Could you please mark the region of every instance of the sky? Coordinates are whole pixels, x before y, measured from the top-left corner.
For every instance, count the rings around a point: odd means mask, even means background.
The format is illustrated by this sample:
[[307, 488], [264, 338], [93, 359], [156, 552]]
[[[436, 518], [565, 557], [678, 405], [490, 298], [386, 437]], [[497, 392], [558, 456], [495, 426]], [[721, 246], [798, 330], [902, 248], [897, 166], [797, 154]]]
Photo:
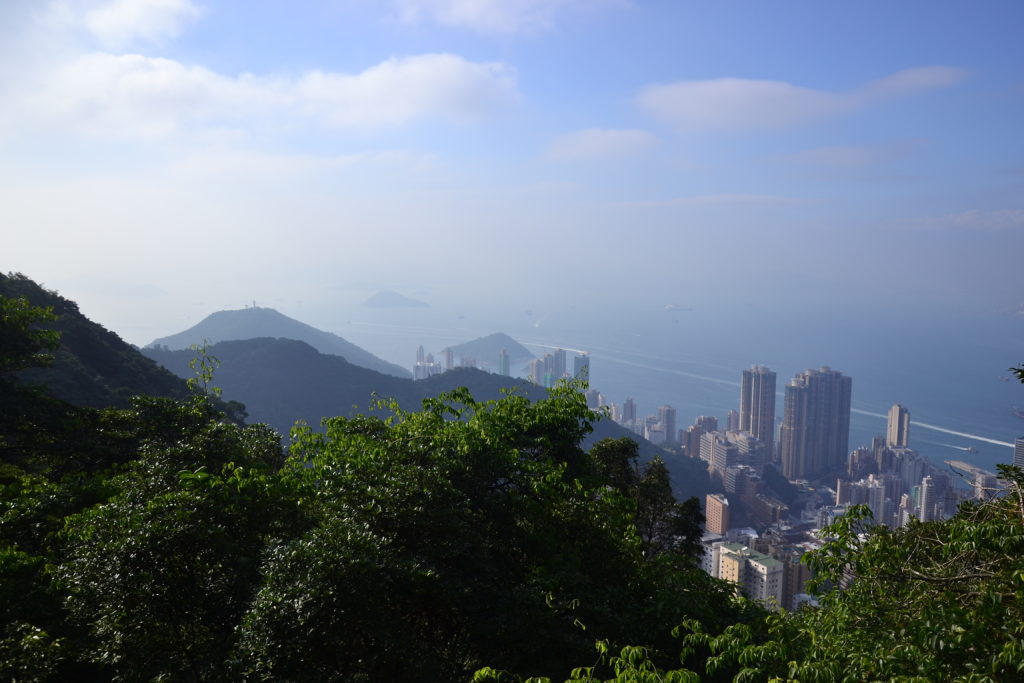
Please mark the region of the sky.
[[211, 312], [257, 302], [322, 325], [379, 289], [392, 289], [438, 305], [489, 305], [519, 310], [555, 300], [606, 310], [646, 303], [727, 309], [739, 302], [764, 308], [917, 309], [939, 315], [1024, 312], [1024, 39], [1024, 5], [1019, 0], [862, 2], [629, 0], [5, 0], [0, 3], [0, 270], [21, 272], [79, 303], [84, 313], [138, 345], [184, 329]]

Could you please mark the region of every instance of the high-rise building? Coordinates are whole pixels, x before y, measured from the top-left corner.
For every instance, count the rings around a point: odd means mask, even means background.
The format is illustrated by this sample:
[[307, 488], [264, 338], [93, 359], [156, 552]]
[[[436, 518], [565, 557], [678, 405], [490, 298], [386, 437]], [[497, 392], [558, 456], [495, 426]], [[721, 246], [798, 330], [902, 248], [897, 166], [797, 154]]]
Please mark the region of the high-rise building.
[[890, 409], [888, 414], [887, 435], [886, 442], [889, 447], [908, 447], [909, 440], [910, 415], [908, 410], [900, 404], [894, 404]]
[[1013, 465], [1017, 467], [1024, 468], [1024, 436], [1016, 438], [1015, 443]]
[[550, 370], [552, 378], [549, 386], [552, 386], [566, 376], [567, 364], [567, 358], [565, 349], [557, 348], [551, 356], [552, 357]]
[[454, 351], [449, 347], [444, 349], [445, 359], [444, 366], [445, 372], [454, 368]]
[[701, 435], [700, 455], [701, 459], [708, 463], [709, 471], [723, 478], [728, 468], [739, 464], [739, 450], [736, 445], [727, 440], [722, 432], [709, 432]]
[[741, 431], [738, 411], [734, 410], [730, 410], [727, 414], [726, 419], [726, 431], [731, 432], [737, 432]]
[[575, 379], [582, 380], [585, 382], [589, 382], [589, 375], [590, 359], [588, 353], [583, 353], [574, 357], [574, 367], [573, 376]]
[[786, 386], [784, 416], [780, 434], [780, 457], [784, 476], [790, 479], [812, 478], [845, 466], [848, 447], [852, 383], [852, 379], [826, 367], [819, 370], [808, 370], [799, 374]]
[[631, 424], [636, 421], [637, 411], [637, 407], [633, 397], [627, 397], [624, 402], [622, 407], [621, 420], [622, 424], [627, 425]]
[[709, 494], [706, 496], [705, 511], [705, 517], [706, 521], [705, 526], [707, 532], [723, 535], [724, 536], [730, 528], [729, 507], [729, 503], [727, 497], [723, 494]]
[[708, 432], [712, 432], [717, 430], [717, 418], [712, 416], [698, 416], [695, 421], [694, 424], [686, 429], [681, 438], [684, 454], [690, 457], [699, 457], [701, 454], [701, 444], [702, 436]]
[[728, 438], [737, 448], [742, 463], [755, 469], [759, 474], [763, 472], [764, 466], [767, 462], [769, 455], [767, 448], [763, 443], [748, 432], [728, 432]]
[[938, 495], [935, 484], [931, 476], [925, 476], [921, 482], [919, 490], [919, 504], [918, 517], [920, 521], [925, 522], [934, 520], [939, 518], [936, 508], [936, 499]]
[[668, 405], [663, 405], [659, 407], [658, 417], [658, 421], [662, 426], [666, 441], [674, 442], [677, 437], [677, 432], [676, 423], [677, 413], [675, 409]]
[[545, 364], [543, 360], [539, 359], [535, 359], [529, 362], [529, 380], [533, 383], [540, 386], [544, 386], [545, 374]]
[[749, 432], [768, 447], [769, 452], [773, 451], [774, 441], [776, 389], [776, 373], [763, 366], [756, 365], [742, 372], [739, 420], [739, 430]]
[[510, 367], [510, 358], [507, 349], [501, 349], [498, 360], [498, 374], [504, 376], [511, 376]]

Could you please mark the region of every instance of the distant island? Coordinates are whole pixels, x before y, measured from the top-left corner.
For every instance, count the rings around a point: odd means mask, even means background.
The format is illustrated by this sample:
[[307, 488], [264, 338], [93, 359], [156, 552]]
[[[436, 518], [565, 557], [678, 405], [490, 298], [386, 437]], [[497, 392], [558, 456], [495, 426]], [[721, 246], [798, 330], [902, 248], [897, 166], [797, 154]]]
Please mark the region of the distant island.
[[253, 307], [242, 309], [220, 311], [213, 313], [196, 325], [182, 332], [152, 341], [150, 347], [166, 347], [171, 350], [188, 349], [192, 344], [211, 343], [259, 338], [279, 338], [303, 341], [322, 353], [340, 356], [352, 364], [397, 377], [411, 378], [410, 372], [402, 367], [388, 362], [378, 357], [335, 334], [318, 329], [287, 316], [271, 308]]
[[391, 290], [383, 290], [374, 294], [365, 301], [363, 305], [368, 307], [377, 308], [416, 308], [429, 307], [428, 303], [403, 295]]
[[495, 333], [490, 335], [472, 340], [455, 346], [449, 347], [454, 359], [471, 358], [489, 365], [495, 365], [500, 354], [503, 349], [508, 353], [511, 368], [521, 367], [535, 358], [535, 355], [508, 335], [503, 333]]

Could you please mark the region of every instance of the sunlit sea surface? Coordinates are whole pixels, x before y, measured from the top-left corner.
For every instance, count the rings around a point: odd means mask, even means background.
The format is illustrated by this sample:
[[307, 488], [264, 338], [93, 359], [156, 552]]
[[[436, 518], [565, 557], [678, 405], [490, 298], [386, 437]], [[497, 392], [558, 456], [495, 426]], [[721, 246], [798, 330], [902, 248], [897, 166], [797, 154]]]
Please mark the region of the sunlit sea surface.
[[[885, 416], [891, 404], [899, 402], [911, 410], [911, 446], [940, 466], [944, 460], [961, 460], [994, 471], [996, 464], [1012, 461], [1012, 441], [1024, 433], [1024, 420], [1012, 414], [1015, 406], [1024, 410], [1024, 390], [1007, 369], [1024, 362], [1024, 318], [1005, 312], [960, 313], [956, 318], [936, 313], [900, 313], [805, 311], [762, 313], [750, 307], [733, 310], [690, 310], [649, 306], [618, 310], [523, 310], [514, 314], [430, 309], [367, 309], [321, 325], [392, 362], [411, 367], [419, 343], [435, 355], [445, 347], [498, 331], [507, 333], [539, 356], [554, 347], [590, 352], [592, 385], [620, 406], [628, 395], [636, 400], [640, 414], [650, 414], [666, 403], [677, 409], [679, 427], [686, 427], [697, 415], [714, 415], [723, 425], [728, 410], [738, 409], [740, 371], [753, 364], [765, 365], [778, 372], [776, 420], [781, 422], [784, 385], [798, 372], [827, 365], [853, 378], [850, 448], [870, 444], [872, 436], [885, 432]], [[479, 359], [493, 370], [498, 359]]]

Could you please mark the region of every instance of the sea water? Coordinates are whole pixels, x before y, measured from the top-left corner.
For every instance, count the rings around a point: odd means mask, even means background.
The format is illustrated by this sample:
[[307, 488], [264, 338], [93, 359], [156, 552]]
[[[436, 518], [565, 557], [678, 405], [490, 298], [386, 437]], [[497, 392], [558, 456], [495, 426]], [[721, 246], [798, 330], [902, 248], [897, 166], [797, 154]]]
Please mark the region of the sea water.
[[[901, 402], [911, 413], [910, 445], [940, 467], [945, 460], [961, 460], [994, 472], [996, 464], [1011, 462], [1013, 440], [1024, 434], [1024, 420], [1013, 415], [1014, 406], [1024, 407], [1024, 388], [1008, 370], [1024, 361], [1024, 318], [1005, 312], [960, 312], [955, 316], [936, 311], [774, 310], [690, 310], [641, 305], [628, 308], [501, 312], [427, 309], [355, 310], [326, 327], [391, 362], [411, 367], [418, 344], [436, 355], [445, 347], [498, 331], [507, 333], [539, 356], [558, 346], [571, 352], [590, 353], [590, 385], [603, 393], [607, 402], [621, 404], [628, 395], [638, 403], [638, 415], [654, 414], [662, 403], [675, 407], [679, 429], [689, 425], [697, 415], [715, 415], [723, 426], [729, 410], [738, 409], [741, 370], [755, 364], [766, 365], [777, 373], [776, 421], [782, 421], [784, 385], [800, 371], [826, 365], [853, 378], [850, 448], [869, 446], [874, 435], [884, 434], [888, 408]], [[476, 359], [494, 370], [497, 359]]]

